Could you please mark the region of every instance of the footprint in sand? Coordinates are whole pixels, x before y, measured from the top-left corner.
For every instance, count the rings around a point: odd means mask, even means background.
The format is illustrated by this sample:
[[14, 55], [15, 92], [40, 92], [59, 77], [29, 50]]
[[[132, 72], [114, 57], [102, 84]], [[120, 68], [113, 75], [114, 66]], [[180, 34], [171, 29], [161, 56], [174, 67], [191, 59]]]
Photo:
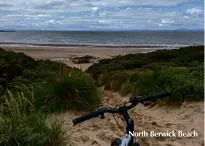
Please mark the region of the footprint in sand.
[[89, 131], [91, 129], [88, 127], [84, 127], [86, 126], [83, 127], [78, 129], [77, 131], [80, 132], [81, 130], [85, 131]]
[[114, 138], [113, 134], [111, 134], [108, 132], [102, 131], [104, 132], [99, 132], [101, 133], [97, 134], [97, 139], [98, 137], [101, 141], [102, 140], [109, 142], [112, 141], [115, 137]]
[[82, 135], [77, 137], [71, 138], [75, 141], [73, 142], [78, 142], [76, 143], [81, 142], [85, 143], [88, 142], [90, 140], [89, 137], [85, 135]]
[[[101, 127], [102, 125], [97, 123], [92, 123], [92, 125], [90, 125], [90, 129], [91, 131], [95, 131], [103, 128]], [[101, 126], [100, 126], [100, 125], [101, 125]]]
[[152, 121], [154, 118], [150, 116], [146, 116], [145, 115], [144, 120], [148, 121]]
[[178, 119], [183, 120], [190, 119], [190, 117], [194, 114], [191, 113], [187, 113], [189, 114], [186, 114], [180, 117], [178, 117]]
[[95, 140], [94, 139], [91, 143], [91, 145], [100, 146], [102, 146]]

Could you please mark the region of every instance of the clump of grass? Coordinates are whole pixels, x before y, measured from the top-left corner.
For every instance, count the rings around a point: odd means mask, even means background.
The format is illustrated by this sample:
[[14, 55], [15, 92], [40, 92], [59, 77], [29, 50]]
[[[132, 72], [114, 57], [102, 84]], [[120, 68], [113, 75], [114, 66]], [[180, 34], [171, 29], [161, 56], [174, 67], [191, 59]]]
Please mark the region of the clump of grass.
[[126, 83], [122, 84], [122, 86], [120, 90], [120, 94], [123, 96], [127, 95], [127, 94], [132, 92], [132, 88], [133, 88], [131, 83], [127, 81]]
[[62, 99], [64, 100], [59, 102], [64, 105], [68, 107], [66, 108], [73, 109], [78, 109], [76, 110], [83, 109], [91, 109], [96, 107], [96, 105], [98, 105], [100, 101], [100, 97], [99, 92], [97, 88], [94, 83], [94, 80], [93, 80], [86, 74], [82, 72], [76, 71], [74, 71], [69, 74], [69, 75], [62, 78], [57, 79], [53, 84], [52, 87], [53, 91], [53, 95], [54, 95], [56, 99]]
[[75, 71], [63, 72], [61, 74], [54, 76], [54, 78], [50, 82], [42, 84], [35, 84], [31, 85], [29, 84], [25, 85], [19, 83], [14, 86], [14, 90], [17, 91], [23, 91], [24, 95], [31, 98], [30, 100], [32, 100], [34, 105], [38, 110], [39, 111], [51, 113], [54, 112], [58, 112], [70, 109], [77, 110], [89, 110], [95, 108], [100, 102], [100, 96], [99, 91], [95, 85], [94, 80], [91, 79], [87, 74], [82, 72], [78, 70]]
[[48, 126], [50, 129], [47, 137], [45, 143], [46, 146], [64, 146], [68, 145], [70, 146], [69, 142], [69, 138], [66, 135], [66, 131], [62, 129], [62, 124], [64, 123], [60, 120], [55, 121], [49, 122], [47, 121]]
[[34, 104], [34, 100], [30, 97], [26, 97], [23, 93], [16, 94], [12, 94], [9, 90], [8, 93], [5, 97], [5, 103], [1, 105], [0, 128], [0, 145], [9, 146], [19, 145], [40, 146], [65, 146], [67, 143], [67, 139], [65, 136], [61, 126], [59, 122], [49, 123], [52, 121], [47, 121], [46, 117], [48, 117], [37, 110]]
[[71, 71], [69, 74], [58, 76], [52, 81], [47, 84], [39, 86], [34, 89], [34, 94], [36, 101], [36, 107], [37, 105], [40, 110], [41, 108], [45, 111], [54, 112], [62, 111], [67, 109], [82, 110], [88, 110], [93, 108], [97, 106], [100, 102], [100, 95], [98, 90], [94, 83], [94, 81], [86, 74], [80, 71]]

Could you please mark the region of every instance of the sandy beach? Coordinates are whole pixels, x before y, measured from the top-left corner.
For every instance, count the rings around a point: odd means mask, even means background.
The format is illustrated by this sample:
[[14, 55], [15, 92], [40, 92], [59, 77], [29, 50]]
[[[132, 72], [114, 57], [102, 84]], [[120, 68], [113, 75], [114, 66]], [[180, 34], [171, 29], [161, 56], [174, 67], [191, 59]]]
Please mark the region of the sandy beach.
[[[157, 48], [144, 47], [140, 48], [123, 47], [117, 46], [119, 47], [109, 47], [89, 46], [73, 46], [69, 47], [49, 46], [24, 46], [18, 45], [20, 46], [10, 45], [12, 46], [5, 45], [1, 45], [0, 47], [6, 50], [8, 50], [16, 52], [23, 52], [23, 53], [36, 59], [48, 59], [65, 63], [66, 65], [82, 69], [84, 70], [94, 63], [101, 59], [111, 58], [120, 55], [132, 54], [139, 53], [144, 53], [156, 50]], [[88, 55], [93, 56], [92, 62], [88, 63], [83, 63], [77, 64], [73, 62], [73, 59], [77, 57], [81, 57], [85, 56]]]

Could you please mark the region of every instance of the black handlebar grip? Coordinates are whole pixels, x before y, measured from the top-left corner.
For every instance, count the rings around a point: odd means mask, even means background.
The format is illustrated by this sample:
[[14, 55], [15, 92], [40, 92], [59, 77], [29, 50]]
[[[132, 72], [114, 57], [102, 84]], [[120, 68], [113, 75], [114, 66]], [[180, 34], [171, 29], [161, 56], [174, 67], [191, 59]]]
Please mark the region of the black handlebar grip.
[[95, 117], [96, 117], [100, 114], [96, 111], [94, 112], [93, 112], [83, 116], [81, 116], [72, 120], [73, 124], [75, 125], [82, 122], [92, 118]]
[[172, 92], [170, 91], [166, 92], [164, 92], [157, 94], [145, 97], [141, 97], [137, 100], [140, 102], [145, 101], [152, 100], [164, 97], [172, 95]]

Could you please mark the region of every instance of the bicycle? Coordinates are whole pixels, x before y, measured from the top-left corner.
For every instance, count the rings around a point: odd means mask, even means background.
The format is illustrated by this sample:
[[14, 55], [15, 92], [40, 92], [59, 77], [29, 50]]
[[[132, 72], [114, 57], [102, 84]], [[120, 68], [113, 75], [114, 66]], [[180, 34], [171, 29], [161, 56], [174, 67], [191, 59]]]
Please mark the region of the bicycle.
[[[128, 110], [129, 110], [134, 107], [139, 103], [141, 103], [152, 100], [164, 97], [169, 96], [173, 93], [169, 92], [163, 92], [161, 93], [150, 96], [140, 97], [131, 97], [129, 101], [123, 104], [123, 106], [119, 106], [114, 108], [107, 107], [109, 108], [101, 108], [95, 111], [83, 116], [73, 119], [73, 121], [72, 121], [74, 125], [78, 125], [77, 124], [95, 117], [96, 117], [100, 116], [102, 120], [103, 119], [105, 118], [104, 113], [110, 113], [114, 114], [116, 113], [121, 114], [126, 124], [126, 133], [123, 139], [122, 140], [119, 138], [114, 139], [111, 143], [111, 146], [140, 146], [140, 144], [139, 143], [134, 141], [134, 137], [130, 133], [134, 132], [134, 121], [130, 116], [128, 112]], [[128, 105], [126, 104], [131, 103]]]

